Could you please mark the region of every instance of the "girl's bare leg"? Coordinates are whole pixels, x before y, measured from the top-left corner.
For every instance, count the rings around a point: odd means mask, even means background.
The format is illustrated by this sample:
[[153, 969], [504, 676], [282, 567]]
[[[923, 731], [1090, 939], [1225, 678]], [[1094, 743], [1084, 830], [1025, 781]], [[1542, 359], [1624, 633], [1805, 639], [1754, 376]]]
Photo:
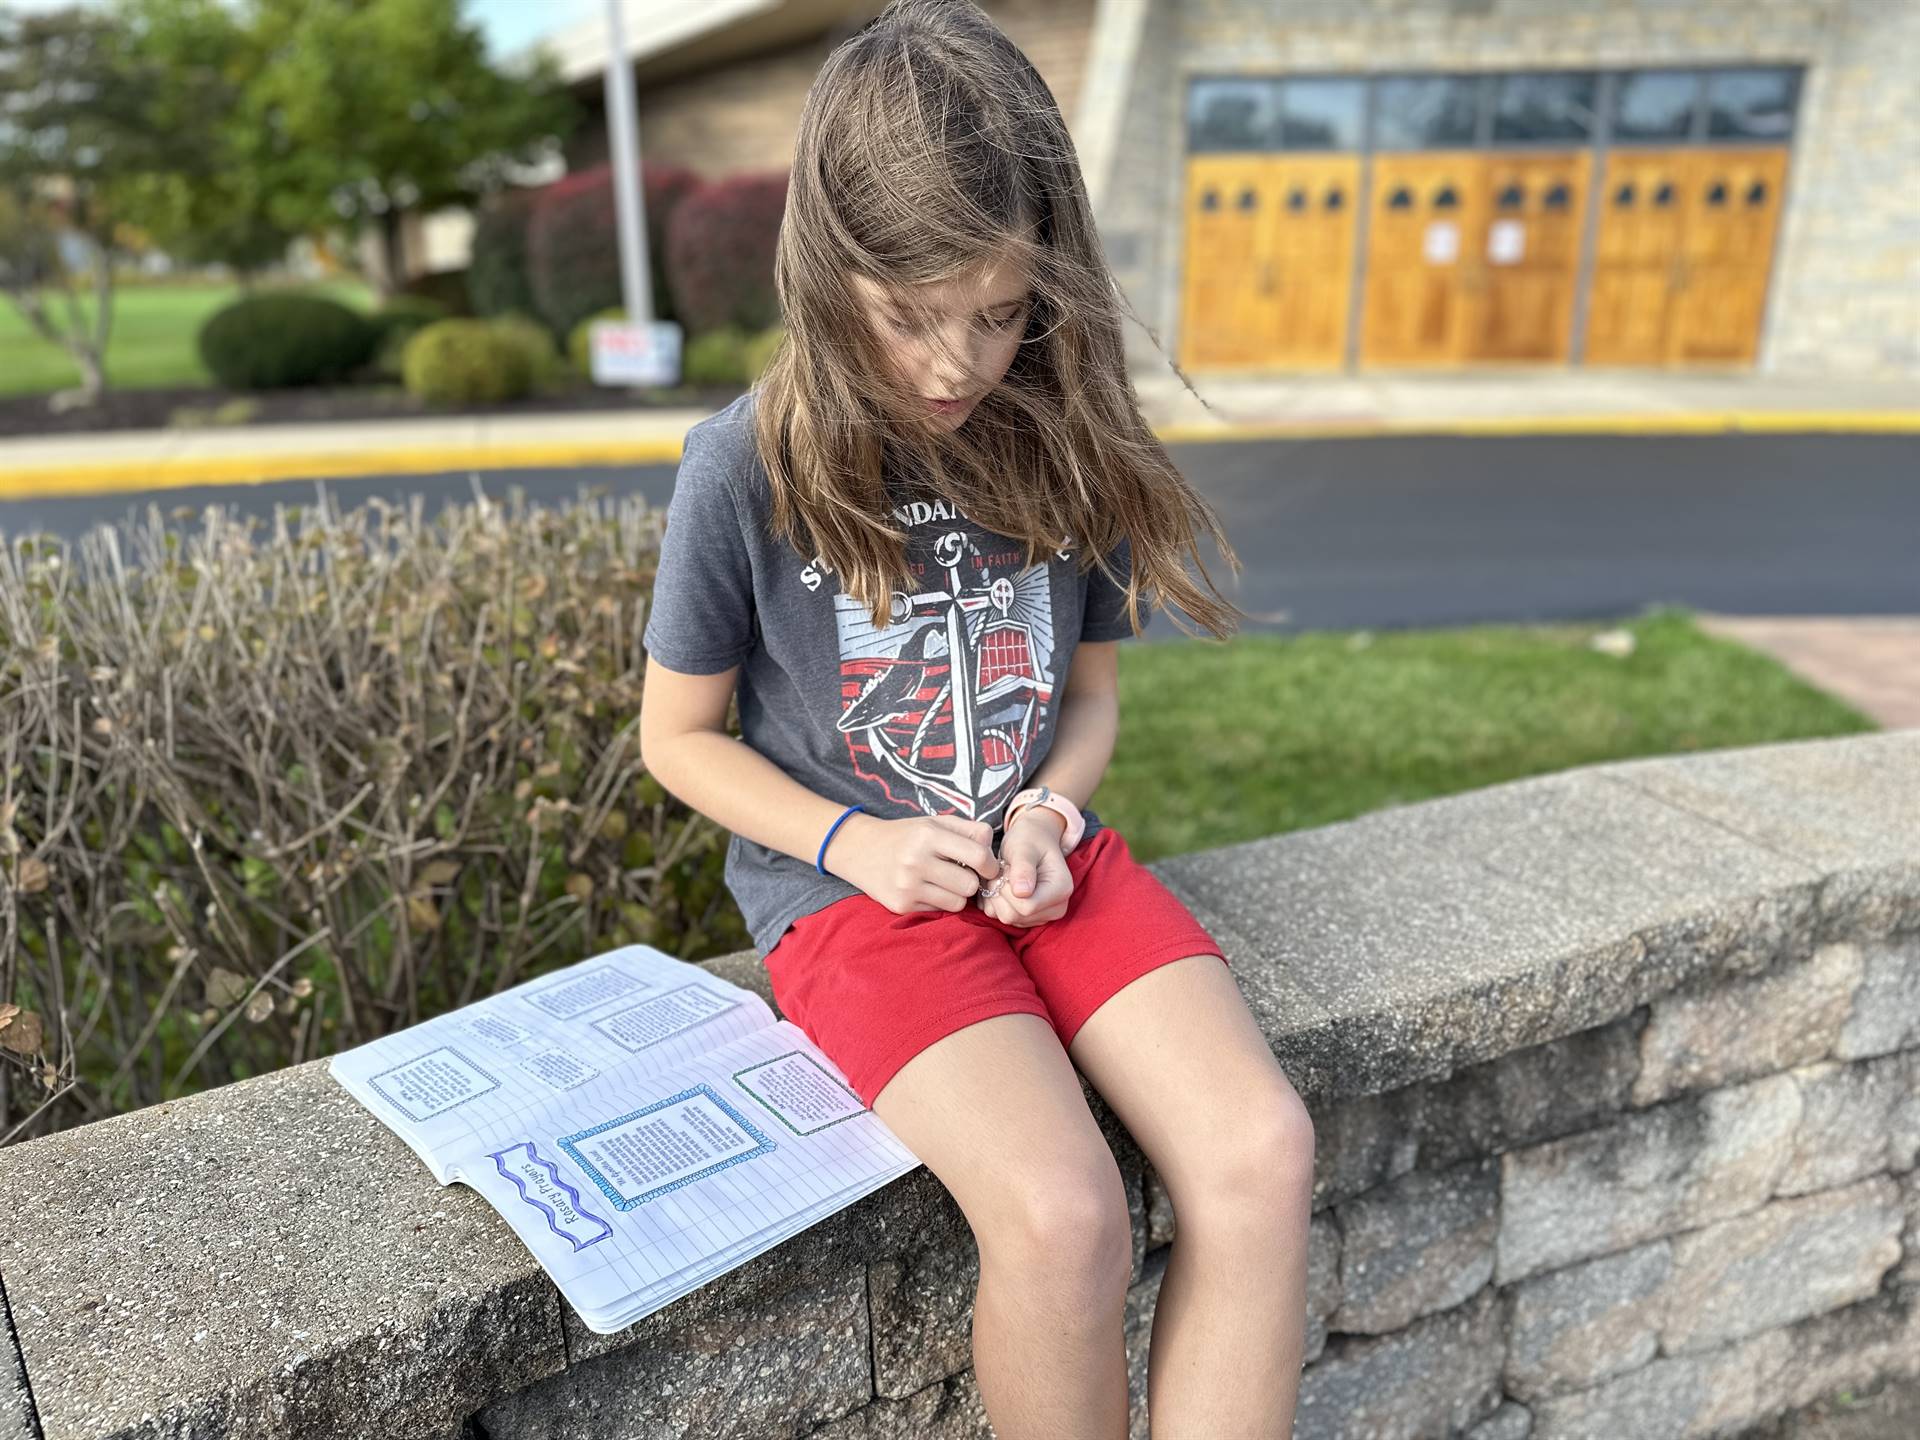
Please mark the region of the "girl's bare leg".
[[1158, 966], [1117, 991], [1076, 1032], [1067, 1052], [1138, 1142], [1169, 1190], [1177, 1231], [1161, 1283], [1150, 1339], [1148, 1395], [1151, 1435], [1169, 1440], [1286, 1440], [1291, 1434], [1304, 1358], [1307, 1254], [1315, 1139], [1310, 1116], [1268, 1047], [1227, 966], [1215, 955], [1200, 955]]
[[1090, 1112], [1076, 1074], [1050, 1025], [1036, 1014], [1009, 1014], [974, 1023], [944, 1037], [908, 1061], [875, 1097], [873, 1110], [953, 1194], [974, 1233], [981, 1260], [972, 1336], [976, 1378], [997, 1440], [1124, 1440], [1128, 1428], [1126, 1368], [1122, 1324], [1132, 1245], [1124, 1187], [1111, 1151]]

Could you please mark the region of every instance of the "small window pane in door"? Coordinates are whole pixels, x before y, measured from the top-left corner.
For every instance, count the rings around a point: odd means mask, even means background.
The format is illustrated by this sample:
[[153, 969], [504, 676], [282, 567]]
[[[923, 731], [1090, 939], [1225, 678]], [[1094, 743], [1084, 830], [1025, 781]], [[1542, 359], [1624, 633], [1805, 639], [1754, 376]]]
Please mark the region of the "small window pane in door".
[[1500, 80], [1493, 121], [1493, 137], [1496, 142], [1586, 141], [1595, 131], [1597, 80], [1592, 73], [1563, 72], [1507, 75]]
[[1402, 150], [1467, 147], [1474, 142], [1481, 85], [1479, 76], [1396, 76], [1381, 78], [1375, 84], [1375, 141], [1378, 148]]
[[1265, 151], [1275, 148], [1278, 132], [1279, 82], [1263, 77], [1208, 77], [1195, 79], [1189, 87], [1188, 144], [1191, 152]]
[[1758, 69], [1712, 73], [1707, 79], [1708, 136], [1785, 142], [1792, 135], [1798, 88], [1798, 72], [1790, 69]]
[[1698, 71], [1642, 71], [1623, 76], [1618, 89], [1613, 132], [1617, 140], [1684, 141], [1691, 133], [1699, 85]]
[[1354, 151], [1360, 150], [1365, 100], [1364, 81], [1345, 79], [1289, 79], [1282, 88], [1281, 147], [1291, 150]]

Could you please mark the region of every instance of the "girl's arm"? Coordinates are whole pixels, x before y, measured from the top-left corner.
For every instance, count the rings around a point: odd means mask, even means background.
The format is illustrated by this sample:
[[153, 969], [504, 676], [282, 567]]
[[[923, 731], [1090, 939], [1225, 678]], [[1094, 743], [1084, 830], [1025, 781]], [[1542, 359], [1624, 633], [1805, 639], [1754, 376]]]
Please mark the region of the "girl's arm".
[[[846, 807], [807, 788], [725, 727], [739, 667], [705, 675], [667, 671], [650, 653], [643, 683], [640, 729], [642, 761], [665, 789], [730, 832], [812, 864], [824, 837]], [[832, 834], [823, 867], [898, 913], [934, 909], [953, 910], [968, 904], [981, 882], [1000, 874], [987, 823], [943, 815], [892, 820], [855, 812]]]
[[[725, 829], [813, 864], [827, 830], [846, 808], [800, 784], [768, 758], [726, 730], [726, 718], [740, 667], [707, 676], [667, 671], [649, 656], [643, 686], [640, 729], [642, 760], [649, 773], [671, 794]], [[846, 831], [863, 817], [855, 815], [837, 832], [829, 852], [828, 869]]]
[[[1062, 695], [1055, 737], [1044, 762], [1027, 782], [1028, 787], [1045, 784], [1080, 806], [1088, 804], [1111, 759], [1118, 731], [1117, 641], [1078, 643]], [[1064, 832], [1065, 818], [1044, 809], [1029, 808], [1019, 817], [1023, 823], [1029, 815], [1050, 816], [1057, 832]]]

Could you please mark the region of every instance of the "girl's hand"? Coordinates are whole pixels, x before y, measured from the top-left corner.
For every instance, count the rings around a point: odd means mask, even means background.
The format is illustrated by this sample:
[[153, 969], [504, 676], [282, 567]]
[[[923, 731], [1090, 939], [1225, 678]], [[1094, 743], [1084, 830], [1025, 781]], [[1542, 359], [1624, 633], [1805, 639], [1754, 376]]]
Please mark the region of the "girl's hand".
[[990, 846], [992, 827], [983, 821], [969, 821], [952, 814], [891, 819], [858, 813], [849, 817], [833, 835], [822, 863], [828, 871], [851, 883], [896, 914], [940, 910], [955, 912], [967, 907], [982, 883], [1002, 873]]
[[993, 896], [975, 901], [988, 915], [1015, 926], [1033, 926], [1060, 918], [1066, 913], [1075, 884], [1060, 845], [1066, 821], [1051, 810], [1024, 811], [1006, 832], [1001, 850], [1002, 881]]

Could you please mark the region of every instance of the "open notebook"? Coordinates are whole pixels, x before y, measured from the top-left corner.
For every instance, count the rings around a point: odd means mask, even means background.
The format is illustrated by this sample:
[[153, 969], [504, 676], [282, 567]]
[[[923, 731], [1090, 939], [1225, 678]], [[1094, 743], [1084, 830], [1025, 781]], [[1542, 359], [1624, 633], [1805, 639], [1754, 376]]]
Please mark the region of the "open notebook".
[[479, 1191], [518, 1233], [589, 1328], [601, 1334], [617, 1331], [915, 1168], [919, 1161], [849, 1087], [842, 1072], [793, 1023], [778, 1018], [759, 996], [648, 945], [617, 948], [331, 1058], [329, 1072], [415, 1151], [442, 1185], [458, 1180]]

